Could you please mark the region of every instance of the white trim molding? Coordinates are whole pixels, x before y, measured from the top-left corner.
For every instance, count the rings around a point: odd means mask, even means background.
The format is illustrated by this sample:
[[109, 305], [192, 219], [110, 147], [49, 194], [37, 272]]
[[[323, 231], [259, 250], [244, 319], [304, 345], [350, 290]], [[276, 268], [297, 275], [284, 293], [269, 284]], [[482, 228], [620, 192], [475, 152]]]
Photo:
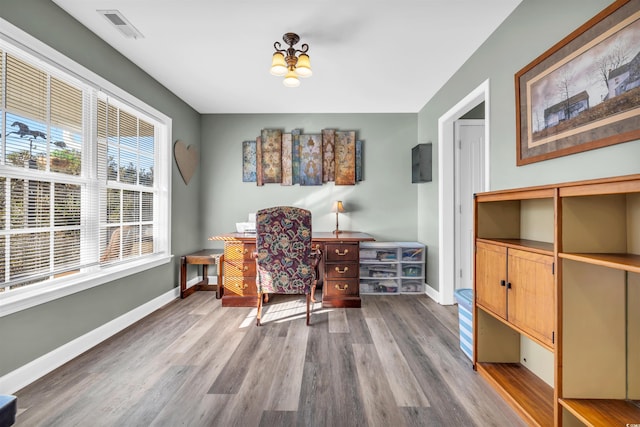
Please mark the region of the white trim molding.
[[485, 189], [489, 189], [490, 161], [490, 137], [489, 80], [486, 80], [438, 119], [438, 134], [439, 214], [439, 286], [437, 302], [444, 305], [454, 305], [455, 269], [454, 223], [455, 216], [454, 212], [455, 198], [454, 190], [455, 178], [454, 164], [455, 160], [454, 145], [454, 122], [482, 102], [485, 101]]

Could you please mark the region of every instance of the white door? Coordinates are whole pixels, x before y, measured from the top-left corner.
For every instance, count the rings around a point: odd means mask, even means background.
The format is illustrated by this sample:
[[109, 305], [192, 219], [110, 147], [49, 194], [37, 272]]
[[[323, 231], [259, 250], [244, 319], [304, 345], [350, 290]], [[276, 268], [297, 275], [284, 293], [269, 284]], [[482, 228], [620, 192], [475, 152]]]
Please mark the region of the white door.
[[484, 129], [484, 120], [459, 120], [454, 123], [455, 159], [455, 289], [472, 288], [473, 271], [473, 194], [483, 191], [484, 187], [485, 166]]

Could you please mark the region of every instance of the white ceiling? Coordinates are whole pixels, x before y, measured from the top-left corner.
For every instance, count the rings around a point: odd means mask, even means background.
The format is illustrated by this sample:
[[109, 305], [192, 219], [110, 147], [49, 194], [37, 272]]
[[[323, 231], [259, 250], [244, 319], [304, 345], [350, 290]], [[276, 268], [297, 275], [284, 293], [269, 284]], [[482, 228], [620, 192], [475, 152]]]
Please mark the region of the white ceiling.
[[[311, 0], [296, 1], [268, 0], [52, 0], [57, 4], [200, 113], [414, 113], [419, 111], [424, 105], [515, 8], [521, 0]], [[300, 88], [283, 87], [282, 77], [272, 76], [269, 71], [274, 41], [281, 41], [286, 31], [300, 34], [300, 44], [308, 43], [313, 72], [313, 77], [301, 80]], [[125, 38], [98, 10], [117, 9], [144, 35], [139, 39]]]

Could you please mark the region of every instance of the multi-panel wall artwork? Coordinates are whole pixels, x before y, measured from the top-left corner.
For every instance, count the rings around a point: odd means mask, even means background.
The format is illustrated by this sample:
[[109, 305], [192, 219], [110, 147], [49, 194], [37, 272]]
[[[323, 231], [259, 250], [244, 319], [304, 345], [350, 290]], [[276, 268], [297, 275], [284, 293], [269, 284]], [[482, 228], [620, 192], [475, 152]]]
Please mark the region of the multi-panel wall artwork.
[[335, 185], [354, 185], [363, 179], [363, 141], [357, 140], [355, 131], [343, 131], [332, 129], [324, 129], [319, 133], [304, 133], [299, 129], [294, 129], [288, 134], [279, 129], [263, 129], [257, 139], [242, 142], [243, 169], [243, 182], [255, 182], [260, 186], [270, 183], [277, 183], [287, 186], [298, 184], [306, 186], [321, 185], [326, 182], [335, 182]]

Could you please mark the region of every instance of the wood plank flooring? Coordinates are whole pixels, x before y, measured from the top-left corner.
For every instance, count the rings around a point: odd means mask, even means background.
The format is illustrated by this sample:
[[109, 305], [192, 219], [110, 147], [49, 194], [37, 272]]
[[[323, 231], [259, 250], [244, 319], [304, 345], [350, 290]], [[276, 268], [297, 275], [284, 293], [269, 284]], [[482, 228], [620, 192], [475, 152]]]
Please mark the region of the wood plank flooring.
[[470, 360], [460, 351], [456, 307], [439, 305], [423, 295], [363, 296], [362, 309], [324, 309], [317, 303], [309, 327], [305, 326], [303, 297], [276, 295], [264, 309], [262, 327], [255, 327], [255, 308], [222, 308], [211, 292], [197, 292], [183, 300], [176, 300], [118, 334], [18, 392], [18, 414], [16, 426], [265, 426], [394, 426], [523, 426], [523, 422], [471, 367]]

